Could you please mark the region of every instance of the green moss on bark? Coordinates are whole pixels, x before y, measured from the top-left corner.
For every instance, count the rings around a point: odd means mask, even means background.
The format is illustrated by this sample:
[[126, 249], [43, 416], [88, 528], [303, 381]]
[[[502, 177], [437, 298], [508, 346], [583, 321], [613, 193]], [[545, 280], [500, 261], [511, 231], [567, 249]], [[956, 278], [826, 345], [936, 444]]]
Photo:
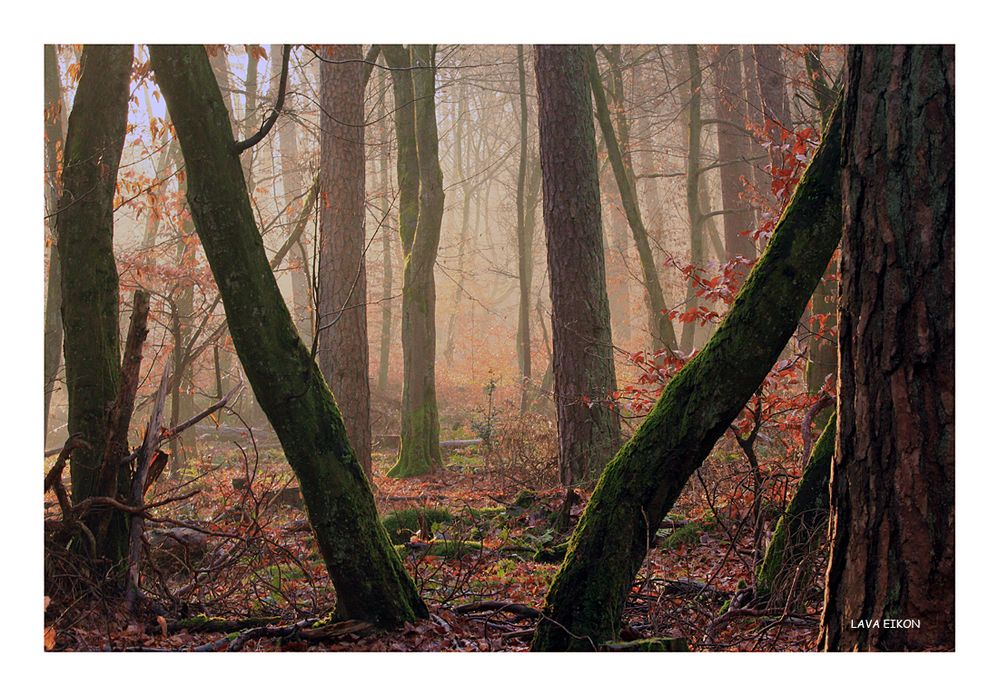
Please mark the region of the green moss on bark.
[[668, 384], [655, 407], [633, 436], [607, 466], [569, 543], [568, 554], [546, 597], [544, 613], [532, 646], [532, 650], [593, 650], [598, 645], [616, 638], [626, 597], [648, 549], [655, 544], [655, 530], [677, 500], [686, 483], [766, 375], [788, 341], [839, 240], [841, 219], [839, 181], [840, 118], [835, 117], [764, 253], [743, 286], [728, 315], [703, 350]]
[[[80, 433], [91, 447], [74, 449], [70, 463], [73, 502], [77, 503], [95, 495], [115, 495], [119, 488], [113, 475], [108, 490], [100, 490], [100, 473], [108, 430], [108, 411], [118, 392], [120, 380], [119, 315], [118, 279], [113, 248], [113, 204], [117, 173], [125, 138], [132, 46], [89, 46], [84, 47], [79, 85], [68, 124], [57, 219], [58, 252], [61, 262], [62, 319], [65, 335], [66, 384], [69, 401], [68, 433]], [[114, 512], [105, 533], [96, 528], [96, 512], [85, 520], [97, 537], [97, 554], [113, 563], [123, 560], [127, 547], [127, 522], [122, 512]]]
[[363, 620], [382, 626], [397, 625], [428, 613], [377, 515], [371, 487], [348, 442], [343, 422], [329, 389], [298, 334], [273, 275], [252, 212], [227, 113], [203, 46], [150, 46], [151, 60], [180, 141], [188, 176], [188, 200], [196, 227], [222, 297], [233, 342], [255, 396], [278, 436], [288, 460], [297, 477], [316, 539], [337, 593], [336, 617]]
[[817, 530], [824, 524], [829, 508], [829, 483], [831, 464], [835, 447], [836, 419], [834, 414], [828, 421], [810, 456], [796, 491], [788, 507], [779, 520], [757, 573], [756, 590], [759, 595], [770, 595], [780, 587], [782, 581], [811, 548]]

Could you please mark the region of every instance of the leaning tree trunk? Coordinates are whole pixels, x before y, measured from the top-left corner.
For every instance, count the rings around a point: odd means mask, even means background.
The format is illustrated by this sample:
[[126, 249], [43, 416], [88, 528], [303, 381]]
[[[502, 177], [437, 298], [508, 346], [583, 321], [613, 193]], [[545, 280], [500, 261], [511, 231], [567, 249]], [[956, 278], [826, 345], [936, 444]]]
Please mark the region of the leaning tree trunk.
[[[91, 448], [76, 448], [71, 455], [72, 496], [75, 503], [98, 494], [109, 408], [117, 395], [120, 383], [118, 278], [113, 249], [113, 217], [115, 186], [126, 130], [133, 46], [87, 46], [83, 50], [80, 80], [68, 124], [57, 219], [58, 252], [62, 261], [62, 312], [67, 389], [69, 400], [69, 433], [80, 433]], [[105, 537], [97, 539], [97, 554], [113, 562], [121, 561], [126, 551], [127, 531], [120, 513]]]
[[[831, 548], [820, 643], [828, 651], [954, 649], [955, 631], [955, 155], [954, 46], [858, 46], [848, 49], [842, 181], [844, 225], [840, 303], [839, 429], [831, 485], [830, 528]], [[918, 619], [919, 627], [892, 626], [888, 619]]]
[[641, 215], [634, 175], [630, 164], [622, 152], [614, 128], [595, 56], [591, 47], [588, 53], [588, 73], [598, 120], [621, 197], [623, 207], [638, 251], [642, 272], [648, 312], [648, 328], [653, 340], [653, 350], [668, 349], [674, 353], [678, 346], [673, 326], [668, 314], [668, 310], [649, 240], [648, 233]]
[[570, 541], [567, 556], [548, 593], [532, 650], [590, 649], [616, 638], [627, 594], [649, 548], [655, 545], [655, 532], [680, 495], [687, 482], [761, 383], [788, 341], [807, 302], [838, 241], [840, 230], [840, 200], [838, 182], [839, 120], [835, 120], [801, 182], [764, 255], [755, 266], [726, 317], [705, 347], [668, 383], [656, 405], [632, 438], [607, 466]]
[[758, 596], [771, 597], [771, 603], [782, 603], [793, 582], [793, 575], [797, 567], [824, 536], [829, 506], [829, 480], [836, 435], [836, 419], [834, 414], [827, 422], [809, 457], [793, 497], [778, 521], [756, 575], [756, 592]]
[[184, 156], [188, 178], [188, 200], [200, 238], [220, 292], [233, 342], [255, 395], [279, 437], [288, 460], [297, 477], [316, 539], [337, 594], [336, 616], [369, 621], [379, 625], [397, 625], [428, 614], [378, 518], [371, 487], [348, 441], [342, 418], [327, 385], [298, 334], [271, 269], [253, 215], [228, 117], [203, 46], [150, 46], [152, 66], [169, 107]]
[[342, 412], [349, 440], [357, 458], [370, 479], [372, 465], [371, 450], [369, 361], [366, 302], [365, 231], [365, 185], [364, 102], [365, 80], [361, 45], [333, 45], [324, 50], [326, 60], [321, 65], [321, 203], [319, 278], [319, 339], [318, 364]]
[[[44, 384], [44, 436], [48, 437], [49, 429], [48, 424], [51, 402], [62, 351], [63, 331], [61, 316], [61, 265], [56, 240], [54, 221], [48, 223], [53, 243], [49, 250], [49, 270], [46, 290], [44, 324], [43, 370]], [[44, 57], [45, 141], [46, 216], [53, 215], [57, 209], [59, 196], [58, 175], [59, 152], [63, 147], [62, 100], [55, 45], [46, 43]]]
[[598, 173], [590, 87], [587, 77], [589, 46], [536, 46], [535, 55], [539, 116], [539, 135], [547, 251], [552, 309], [555, 393], [561, 474], [564, 486], [594, 481], [619, 445], [621, 427], [616, 413], [607, 403], [616, 383], [605, 275]]
[[[400, 164], [399, 168], [400, 190], [404, 186], [402, 178], [411, 176], [414, 162], [418, 173], [418, 201], [400, 199], [400, 216], [413, 214], [412, 207], [416, 209], [415, 221], [406, 221], [412, 231], [407, 235], [401, 218], [400, 224], [405, 256], [403, 275], [402, 332], [404, 376], [399, 457], [389, 476], [401, 477], [420, 475], [440, 467], [442, 459], [439, 443], [439, 423], [435, 379], [436, 330], [435, 321], [436, 293], [434, 272], [440, 237], [444, 203], [443, 178], [439, 163], [433, 50], [428, 44], [411, 47], [409, 60], [400, 60], [398, 47], [383, 47], [386, 59], [393, 68], [402, 63], [410, 68], [393, 72], [393, 83], [411, 82], [409, 102], [404, 95], [406, 87], [395, 91]], [[403, 117], [408, 103], [412, 103], [412, 128], [399, 127], [398, 119]]]

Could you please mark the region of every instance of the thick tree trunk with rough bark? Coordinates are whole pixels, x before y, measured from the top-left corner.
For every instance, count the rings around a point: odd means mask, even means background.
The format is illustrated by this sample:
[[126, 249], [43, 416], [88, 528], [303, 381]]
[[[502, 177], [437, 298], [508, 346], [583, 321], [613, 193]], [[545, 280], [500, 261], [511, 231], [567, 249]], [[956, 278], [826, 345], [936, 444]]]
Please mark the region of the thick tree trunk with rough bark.
[[371, 487], [349, 444], [343, 421], [327, 385], [298, 334], [272, 272], [253, 215], [228, 117], [203, 47], [154, 45], [150, 47], [152, 66], [171, 113], [188, 172], [188, 200], [202, 244], [222, 296], [230, 332], [253, 391], [279, 437], [288, 461], [297, 476], [315, 537], [337, 593], [336, 615], [383, 625], [397, 625], [428, 614], [378, 518]]
[[[839, 429], [831, 485], [830, 558], [820, 644], [829, 651], [882, 650], [953, 650], [955, 637], [955, 420], [955, 67], [953, 46], [854, 46], [848, 52], [844, 129], [843, 168], [844, 229], [839, 316]], [[885, 619], [918, 619], [918, 629], [886, 626]]]
[[416, 45], [408, 51], [397, 46], [383, 46], [384, 55], [392, 68], [401, 68], [393, 72], [394, 95], [396, 99], [397, 138], [399, 143], [400, 227], [404, 250], [402, 326], [404, 377], [399, 458], [388, 475], [399, 477], [420, 475], [441, 467], [442, 459], [439, 443], [439, 423], [435, 380], [436, 328], [435, 321], [436, 293], [434, 271], [439, 244], [444, 203], [443, 178], [439, 163], [433, 49], [428, 45]]
[[[48, 423], [52, 396], [61, 360], [63, 332], [61, 313], [61, 262], [56, 241], [55, 218], [49, 218], [47, 222], [53, 243], [49, 249], [49, 264], [45, 302], [43, 359], [44, 395], [44, 436], [49, 434]], [[58, 173], [59, 151], [63, 148], [62, 99], [55, 45], [46, 43], [44, 57], [45, 144], [45, 161], [46, 181], [45, 196], [47, 216], [56, 213], [59, 197]]]
[[[133, 46], [87, 45], [81, 61], [81, 76], [68, 124], [57, 219], [58, 251], [62, 261], [62, 318], [65, 331], [64, 347], [69, 408], [68, 432], [81, 434], [92, 447], [75, 449], [71, 456], [72, 495], [75, 503], [97, 494], [109, 408], [119, 392], [120, 373], [118, 277], [113, 250], [113, 206], [117, 174], [125, 137]], [[114, 563], [124, 558], [125, 549], [124, 525], [112, 524], [106, 537], [98, 539], [98, 554]]]
[[537, 79], [544, 215], [552, 307], [555, 395], [562, 481], [566, 486], [595, 480], [620, 444], [620, 424], [617, 414], [607, 404], [616, 384], [604, 263], [599, 186], [590, 87], [587, 75], [590, 46], [536, 46], [535, 67]]
[[765, 377], [786, 344], [839, 239], [841, 214], [838, 185], [839, 123], [836, 119], [803, 178], [765, 253], [747, 279], [726, 318], [703, 349], [667, 385], [652, 412], [606, 468], [569, 543], [567, 556], [547, 595], [542, 618], [532, 646], [533, 650], [588, 650], [617, 637], [626, 597], [649, 548], [655, 545], [655, 532], [691, 477]]
[[323, 50], [325, 60], [321, 65], [321, 170], [319, 284], [319, 335], [318, 364], [332, 391], [343, 416], [349, 440], [356, 456], [370, 478], [371, 472], [370, 396], [366, 301], [365, 226], [364, 64], [362, 47], [358, 45], [332, 45]]

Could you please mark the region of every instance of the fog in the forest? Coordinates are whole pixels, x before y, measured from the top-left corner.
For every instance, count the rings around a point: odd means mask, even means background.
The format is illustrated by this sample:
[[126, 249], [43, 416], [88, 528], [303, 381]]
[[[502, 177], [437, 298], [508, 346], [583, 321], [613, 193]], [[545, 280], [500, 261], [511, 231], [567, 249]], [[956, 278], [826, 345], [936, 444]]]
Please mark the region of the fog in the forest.
[[[436, 102], [445, 206], [436, 270], [437, 383], [443, 438], [474, 436], [486, 419], [516, 414], [522, 386], [517, 353], [518, 310], [517, 195], [520, 160], [520, 110], [516, 46], [440, 45], [436, 51]], [[742, 208], [751, 209], [751, 227], [741, 231], [761, 250], [777, 209], [770, 187], [770, 159], [759, 94], [746, 91], [758, 66], [750, 46], [700, 46], [702, 78], [699, 206], [704, 218], [698, 258], [693, 258], [687, 196], [687, 106], [690, 99], [683, 46], [598, 46], [597, 55], [621, 149], [631, 171], [667, 309], [680, 331], [682, 313], [691, 316], [692, 348], [702, 346], [726, 308], [722, 293], [703, 292], [692, 304], [687, 294], [691, 278], [722, 277], [727, 262], [721, 176], [732, 163], [719, 159], [719, 103], [745, 118]], [[181, 348], [196, 357], [183, 389], [192, 399], [188, 411], [217, 397], [217, 382], [238, 379], [239, 365], [224, 329], [217, 289], [182, 200], [183, 162], [168, 122], [164, 100], [149, 72], [147, 48], [139, 46], [135, 59], [141, 79], [133, 79], [127, 136], [118, 179], [114, 239], [122, 290], [122, 334], [130, 311], [130, 287], [142, 286], [152, 290], [152, 331], [146, 345], [147, 377], [160, 371], [155, 356]], [[303, 212], [319, 167], [319, 60], [313, 48], [297, 46], [291, 56], [287, 99], [277, 127], [263, 143], [244, 154], [243, 163], [259, 228], [270, 255], [282, 254], [274, 273], [307, 345], [313, 337], [318, 224], [315, 207], [337, 203], [322, 199]], [[402, 372], [400, 333], [403, 263], [398, 231], [398, 199], [391, 77], [381, 62], [372, 69], [365, 92], [367, 321], [374, 435], [397, 432]], [[638, 385], [634, 353], [653, 350], [642, 269], [600, 130], [596, 127], [606, 271], [618, 387]], [[528, 141], [524, 193], [531, 243], [532, 280], [529, 303], [532, 387], [550, 391], [551, 325], [540, 181], [533, 51], [525, 50]], [[280, 45], [233, 45], [209, 47], [237, 136], [255, 132], [270, 111], [279, 82]], [[820, 130], [820, 119], [805, 61], [805, 46], [783, 48], [779, 66], [789, 95], [789, 131]], [[63, 119], [69, 113], [79, 73], [79, 46], [62, 45], [57, 54], [64, 94]], [[65, 395], [58, 378], [54, 390], [49, 442], [60, 443], [65, 435]], [[720, 83], [715, 75], [723, 56], [745, 71], [738, 94]], [[831, 46], [822, 55], [822, 71], [837, 74], [843, 51]], [[263, 426], [247, 395], [243, 403], [248, 421]], [[140, 395], [155, 390], [154, 379], [140, 385]], [[629, 414], [629, 400], [622, 396], [622, 413]]]

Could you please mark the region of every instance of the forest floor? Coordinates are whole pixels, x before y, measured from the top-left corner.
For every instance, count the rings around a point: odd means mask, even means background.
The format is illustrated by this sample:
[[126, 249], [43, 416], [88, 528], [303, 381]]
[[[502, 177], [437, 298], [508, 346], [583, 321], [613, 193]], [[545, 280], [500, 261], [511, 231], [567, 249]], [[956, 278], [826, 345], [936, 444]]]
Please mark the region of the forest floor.
[[[565, 496], [560, 488], [532, 489], [525, 473], [486, 466], [483, 454], [473, 451], [451, 453], [444, 471], [418, 478], [398, 480], [383, 475], [392, 465], [392, 453], [376, 451], [374, 483], [379, 510], [432, 616], [390, 632], [371, 633], [366, 626], [339, 625], [324, 632], [312, 624], [335, 606], [335, 597], [301, 506], [294, 479], [278, 447], [203, 443], [181, 478], [161, 478], [147, 498], [153, 502], [198, 490], [192, 497], [156, 509], [147, 529], [142, 584], [147, 600], [143, 611], [133, 615], [64, 559], [47, 554], [46, 644], [50, 649], [76, 651], [110, 650], [383, 651], [526, 651], [547, 589], [558, 568], [555, 546], [567, 536], [551, 530]], [[802, 651], [814, 649], [821, 596], [820, 578], [796, 594], [794, 605], [739, 608], [752, 582], [754, 542], [745, 511], [723, 494], [725, 465], [705, 466], [702, 491], [688, 490], [658, 534], [660, 542], [648, 555], [626, 605], [622, 638], [681, 637], [692, 650]], [[589, 494], [581, 490], [582, 499], [572, 506], [568, 529], [574, 526]], [[55, 515], [54, 499], [47, 498], [47, 515]]]

